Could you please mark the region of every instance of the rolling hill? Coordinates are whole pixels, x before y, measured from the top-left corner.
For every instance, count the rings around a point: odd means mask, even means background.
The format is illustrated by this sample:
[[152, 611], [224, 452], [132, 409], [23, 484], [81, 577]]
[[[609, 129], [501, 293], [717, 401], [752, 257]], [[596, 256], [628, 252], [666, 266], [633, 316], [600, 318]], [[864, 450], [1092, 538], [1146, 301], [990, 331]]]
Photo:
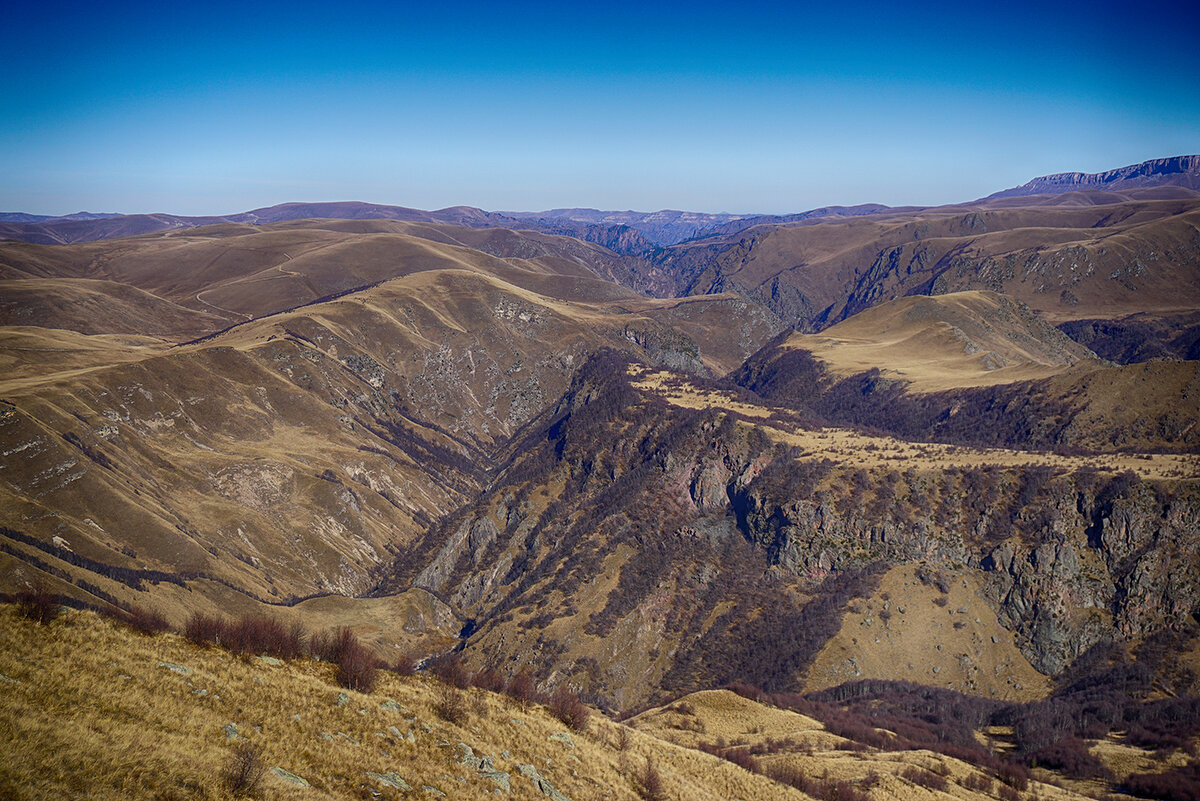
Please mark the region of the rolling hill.
[[[13, 323], [2, 331], [4, 501], [7, 556], [87, 585], [83, 595], [126, 603], [160, 573], [163, 610], [180, 616], [190, 607], [290, 602], [315, 594], [360, 595], [395, 549], [483, 487], [494, 450], [565, 390], [576, 367], [598, 348], [619, 348], [661, 365], [704, 373], [729, 371], [773, 334], [778, 323], [735, 296], [658, 301], [597, 278], [582, 262], [595, 249], [574, 240], [438, 226], [403, 235], [392, 229], [402, 223], [352, 222], [203, 228], [60, 248], [13, 244], [3, 259]], [[8, 579], [18, 584], [30, 575], [18, 568]], [[703, 353], [692, 336], [714, 344]]]

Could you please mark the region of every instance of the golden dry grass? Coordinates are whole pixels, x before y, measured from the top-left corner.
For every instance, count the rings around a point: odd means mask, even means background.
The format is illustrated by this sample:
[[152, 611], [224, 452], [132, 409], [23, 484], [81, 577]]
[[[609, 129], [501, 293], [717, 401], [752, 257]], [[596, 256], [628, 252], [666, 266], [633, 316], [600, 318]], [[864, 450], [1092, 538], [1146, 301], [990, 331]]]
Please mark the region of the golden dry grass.
[[[273, 666], [257, 658], [239, 659], [221, 650], [197, 648], [177, 635], [137, 635], [89, 612], [69, 612], [41, 629], [6, 606], [0, 609], [0, 700], [0, 740], [6, 757], [0, 769], [0, 796], [16, 800], [54, 798], [128, 799], [133, 798], [224, 799], [219, 774], [232, 751], [223, 727], [235, 722], [240, 740], [259, 747], [266, 765], [280, 767], [306, 779], [312, 786], [298, 789], [271, 775], [264, 777], [261, 799], [323, 799], [369, 797], [367, 772], [400, 774], [422, 796], [422, 785], [437, 787], [451, 798], [482, 798], [497, 788], [486, 778], [456, 760], [457, 743], [494, 757], [497, 768], [510, 774], [511, 798], [532, 801], [544, 797], [516, 766], [529, 763], [556, 788], [575, 801], [593, 798], [638, 799], [638, 778], [649, 758], [660, 768], [671, 798], [757, 800], [804, 797], [716, 758], [634, 731], [594, 714], [588, 732], [571, 732], [573, 746], [548, 738], [566, 729], [539, 706], [524, 711], [509, 698], [475, 689], [465, 691], [468, 716], [461, 726], [441, 720], [434, 710], [440, 685], [425, 677], [403, 678], [386, 673], [372, 695], [346, 691], [348, 702], [340, 707], [331, 665], [305, 660]], [[191, 669], [187, 676], [160, 665], [161, 661]], [[409, 712], [380, 707], [389, 698]]]
[[[968, 572], [947, 575], [949, 593], [944, 596], [936, 589], [918, 581], [914, 565], [900, 565], [886, 572], [872, 596], [854, 601], [844, 616], [839, 632], [821, 649], [810, 668], [804, 686], [808, 689], [820, 689], [859, 679], [905, 680], [926, 685], [945, 687], [973, 695], [1025, 702], [1046, 696], [1052, 683], [1032, 666], [1014, 642], [1012, 633], [1001, 626], [975, 578]], [[933, 601], [945, 597], [941, 607]]]
[[904, 297], [866, 310], [815, 335], [796, 334], [788, 338], [785, 347], [808, 350], [836, 375], [848, 376], [878, 367], [884, 377], [907, 381], [912, 391], [928, 392], [965, 387], [989, 386], [1058, 375], [1091, 356], [1089, 352], [1040, 321], [1006, 297], [988, 291], [968, 291], [933, 297]]
[[[980, 770], [964, 762], [925, 750], [907, 751], [856, 750], [847, 739], [828, 733], [819, 722], [801, 714], [765, 706], [725, 690], [696, 692], [664, 707], [649, 710], [630, 720], [632, 726], [657, 738], [690, 747], [723, 740], [726, 745], [752, 747], [774, 742], [773, 752], [757, 757], [762, 765], [785, 764], [800, 769], [807, 777], [843, 780], [867, 790], [873, 801], [907, 801], [911, 799], [987, 799], [995, 797], [965, 788], [962, 782]], [[949, 782], [946, 792], [935, 792], [900, 777], [900, 773], [913, 765], [945, 776]], [[1077, 793], [1040, 782], [1031, 783], [1028, 796], [1049, 799], [1082, 799]]]
[[682, 408], [723, 410], [751, 419], [762, 432], [776, 441], [801, 448], [805, 459], [828, 459], [848, 467], [913, 469], [919, 472], [983, 466], [1017, 467], [1043, 465], [1071, 471], [1087, 468], [1112, 473], [1128, 470], [1150, 479], [1200, 479], [1200, 458], [1190, 454], [1143, 454], [1127, 452], [1078, 457], [1045, 452], [997, 448], [977, 448], [937, 443], [912, 442], [892, 437], [867, 434], [840, 428], [806, 428], [780, 420], [768, 420], [773, 408], [737, 400], [728, 392], [705, 388], [676, 374], [633, 365], [630, 369], [632, 386]]
[[[239, 743], [257, 747], [265, 766], [278, 767], [304, 778], [311, 786], [299, 788], [268, 772], [256, 797], [269, 800], [405, 797], [370, 780], [367, 772], [399, 774], [415, 789], [411, 796], [427, 798], [426, 784], [455, 799], [494, 796], [498, 785], [459, 759], [459, 742], [494, 758], [496, 768], [509, 774], [510, 798], [531, 801], [545, 797], [517, 766], [527, 764], [573, 801], [641, 798], [640, 779], [648, 762], [658, 767], [670, 799], [805, 799], [805, 795], [696, 749], [701, 742], [748, 746], [789, 741], [758, 760], [763, 764], [788, 763], [811, 776], [845, 780], [867, 790], [873, 800], [989, 798], [962, 786], [975, 767], [930, 751], [859, 750], [812, 718], [760, 704], [724, 690], [696, 692], [670, 705], [645, 712], [623, 725], [593, 713], [586, 732], [570, 732], [570, 744], [551, 737], [567, 730], [541, 706], [525, 708], [510, 698], [476, 689], [460, 691], [467, 715], [459, 724], [447, 722], [435, 710], [446, 688], [432, 679], [383, 673], [374, 693], [343, 692], [333, 681], [334, 666], [306, 659], [277, 664], [258, 658], [239, 658], [219, 649], [196, 647], [177, 635], [141, 636], [91, 612], [69, 611], [45, 627], [23, 619], [8, 605], [0, 607], [0, 781], [0, 797], [16, 801], [49, 798], [135, 799], [220, 799], [228, 797], [219, 774]], [[1147, 753], [1106, 741], [1094, 750], [1122, 774], [1154, 765]], [[913, 765], [944, 775], [949, 782], [946, 794], [934, 793], [899, 776]], [[1076, 791], [1036, 782], [1022, 798], [1081, 799]], [[237, 739], [226, 736], [229, 723], [237, 724]]]

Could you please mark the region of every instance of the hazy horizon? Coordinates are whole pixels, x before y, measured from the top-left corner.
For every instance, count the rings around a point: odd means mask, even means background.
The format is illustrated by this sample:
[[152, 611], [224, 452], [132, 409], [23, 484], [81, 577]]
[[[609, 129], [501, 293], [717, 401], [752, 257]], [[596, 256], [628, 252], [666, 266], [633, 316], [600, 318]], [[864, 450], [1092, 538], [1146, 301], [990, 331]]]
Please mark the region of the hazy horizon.
[[836, 8], [764, 3], [735, 8], [713, 4], [610, 4], [582, 9], [538, 3], [419, 8], [369, 3], [290, 5], [171, 7], [141, 5], [13, 8], [4, 41], [6, 124], [0, 128], [0, 210], [52, 215], [97, 212], [223, 215], [286, 202], [353, 200], [426, 209], [465, 205], [491, 210], [532, 211], [573, 207], [782, 214], [835, 204], [936, 205], [968, 201], [1049, 173], [1102, 171], [1157, 158], [1200, 152], [1200, 55], [1189, 40], [1199, 12], [1150, 3], [1135, 14], [1102, 3], [1081, 16], [1070, 7], [1015, 5], [1004, 11], [934, 2], [912, 7], [873, 4]]

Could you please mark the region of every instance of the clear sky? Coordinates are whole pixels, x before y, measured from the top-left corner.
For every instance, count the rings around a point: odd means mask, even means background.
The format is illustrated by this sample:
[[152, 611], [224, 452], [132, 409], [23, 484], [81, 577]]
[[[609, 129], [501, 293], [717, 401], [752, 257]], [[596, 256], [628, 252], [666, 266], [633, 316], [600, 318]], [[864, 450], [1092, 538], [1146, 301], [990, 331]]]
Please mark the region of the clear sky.
[[1049, 172], [1103, 170], [1158, 157], [1200, 152], [1200, 14], [1195, 3], [933, 3], [560, 3], [449, 2], [395, 3], [58, 3], [9, 3], [0, 32], [0, 210], [53, 214], [94, 211], [224, 214], [287, 201], [360, 200], [433, 209], [462, 203], [500, 211], [586, 206], [609, 209], [788, 212], [836, 203], [936, 204], [972, 199]]

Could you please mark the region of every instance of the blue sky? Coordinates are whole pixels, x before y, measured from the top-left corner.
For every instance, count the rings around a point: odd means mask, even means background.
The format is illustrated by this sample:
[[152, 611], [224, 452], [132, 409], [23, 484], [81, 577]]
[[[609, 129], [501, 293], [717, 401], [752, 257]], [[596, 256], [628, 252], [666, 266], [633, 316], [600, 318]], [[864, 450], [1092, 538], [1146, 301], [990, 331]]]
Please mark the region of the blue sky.
[[32, 4], [9, 9], [0, 39], [0, 210], [58, 214], [83, 210], [221, 215], [286, 201], [357, 200], [430, 208], [461, 204], [496, 210], [534, 210], [565, 206], [782, 213], [835, 203], [933, 204], [969, 200], [1049, 172], [1102, 170], [1161, 156], [1200, 152], [1200, 11], [1154, 2], [1131, 5], [977, 4], [960, 2], [922, 4], [684, 3], [640, 4], [460, 3]]

